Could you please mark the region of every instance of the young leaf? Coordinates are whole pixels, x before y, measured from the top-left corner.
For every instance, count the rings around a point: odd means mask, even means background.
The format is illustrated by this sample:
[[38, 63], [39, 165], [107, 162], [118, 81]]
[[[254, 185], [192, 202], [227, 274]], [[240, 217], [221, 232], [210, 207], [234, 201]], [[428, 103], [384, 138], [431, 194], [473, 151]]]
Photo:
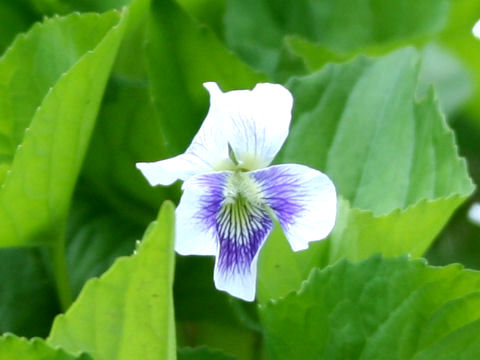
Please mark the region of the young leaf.
[[459, 265], [437, 268], [426, 265], [423, 260], [409, 260], [405, 257], [390, 259], [375, 257], [356, 264], [344, 261], [322, 270], [316, 268], [298, 293], [292, 293], [283, 299], [271, 302], [261, 308], [261, 318], [265, 328], [267, 347], [273, 359], [367, 359], [371, 360], [388, 358], [405, 359], [477, 359], [480, 355], [480, 343], [478, 337], [480, 326], [480, 273], [464, 270]]
[[[302, 163], [326, 172], [332, 179], [341, 198], [336, 226], [326, 246], [311, 245], [308, 256], [285, 252], [284, 258], [276, 255], [285, 240], [267, 243], [260, 257], [260, 269], [270, 267], [268, 276], [261, 275], [259, 282], [264, 282], [272, 289], [296, 290], [314, 263], [318, 266], [332, 263], [342, 257], [361, 259], [379, 252], [392, 256], [408, 253], [416, 257], [423, 254], [454, 211], [472, 192], [474, 187], [468, 175], [464, 159], [459, 158], [452, 132], [446, 124], [432, 93], [419, 103], [415, 99], [418, 78], [417, 53], [411, 49], [405, 49], [377, 59], [359, 58], [352, 62], [338, 65], [329, 65], [322, 70], [309, 76], [292, 79], [288, 85], [294, 94], [295, 102], [294, 119], [289, 136], [277, 160], [282, 163]], [[299, 267], [287, 268], [292, 258], [309, 256], [309, 261], [294, 261]], [[262, 299], [277, 297], [286, 294], [276, 292]], [[290, 286], [284, 279], [292, 279]]]
[[9, 246], [51, 244], [61, 230], [69, 205], [71, 195], [85, 153], [108, 76], [123, 33], [125, 14], [120, 16], [116, 11], [100, 15], [90, 14], [82, 15], [74, 14], [61, 18], [57, 17], [36, 25], [25, 35], [18, 37], [0, 61], [0, 181], [2, 185], [0, 191], [0, 246]]
[[145, 359], [175, 359], [176, 350], [172, 292], [174, 261], [173, 243], [174, 211], [173, 204], [166, 202], [161, 208], [157, 221], [151, 224], [135, 254], [129, 257], [119, 258], [109, 270], [100, 278], [91, 280], [87, 283], [76, 301], [65, 315], [60, 315], [55, 319], [50, 336], [47, 341], [51, 346], [59, 346], [72, 353], [87, 352], [96, 360]]
[[55, 349], [47, 345], [43, 339], [37, 338], [30, 340], [18, 337], [12, 334], [7, 334], [0, 337], [0, 360], [9, 360], [13, 359], [26, 360], [91, 360], [91, 359], [87, 354], [83, 354], [76, 356], [67, 353], [61, 349]]

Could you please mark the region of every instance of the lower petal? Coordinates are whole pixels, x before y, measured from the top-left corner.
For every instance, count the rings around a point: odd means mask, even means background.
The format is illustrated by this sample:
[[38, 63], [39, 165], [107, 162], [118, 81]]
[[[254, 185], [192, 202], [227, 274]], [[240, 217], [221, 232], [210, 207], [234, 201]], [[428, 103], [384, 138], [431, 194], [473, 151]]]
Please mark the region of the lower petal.
[[249, 301], [253, 301], [255, 297], [256, 283], [256, 269], [258, 253], [271, 230], [273, 226], [267, 206], [260, 197], [256, 197], [255, 185], [248, 175], [229, 172], [218, 172], [193, 176], [185, 182], [183, 186], [184, 192], [176, 213], [176, 239], [175, 250], [181, 255], [216, 255], [214, 278], [217, 289], [225, 291], [236, 297]]
[[293, 164], [270, 166], [272, 167], [250, 173], [261, 188], [263, 197], [276, 216], [293, 250], [297, 251], [306, 249], [310, 241], [320, 240], [326, 237], [331, 231], [335, 223], [336, 213], [336, 191], [333, 183], [326, 175], [316, 170], [303, 165]]
[[219, 246], [215, 267], [214, 279], [217, 289], [226, 291], [232, 295], [247, 301], [253, 301], [255, 297], [257, 265], [258, 254], [273, 226], [273, 222], [270, 218], [264, 204], [257, 204], [249, 203], [242, 198], [233, 203], [222, 204], [217, 220], [217, 234]]

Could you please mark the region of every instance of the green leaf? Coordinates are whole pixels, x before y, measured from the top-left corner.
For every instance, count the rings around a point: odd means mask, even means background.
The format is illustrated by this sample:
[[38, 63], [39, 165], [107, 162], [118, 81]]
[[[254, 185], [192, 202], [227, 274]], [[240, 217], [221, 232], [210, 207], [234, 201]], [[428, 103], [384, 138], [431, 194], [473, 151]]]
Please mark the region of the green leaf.
[[30, 360], [92, 360], [87, 354], [82, 354], [75, 356], [67, 353], [61, 349], [55, 349], [47, 345], [43, 339], [37, 338], [29, 340], [18, 337], [12, 334], [7, 334], [0, 337], [0, 360], [9, 360], [13, 359]]
[[400, 2], [392, 1], [365, 1], [361, 0], [321, 1], [292, 0], [279, 2], [270, 0], [227, 0], [225, 20], [227, 42], [247, 63], [272, 75], [280, 60], [282, 46], [285, 35], [298, 35], [334, 51], [352, 51], [369, 45], [393, 43], [405, 39], [409, 39], [436, 32], [442, 28], [447, 19], [449, 0], [430, 0], [421, 2], [410, 0]]
[[264, 80], [263, 76], [256, 74], [225, 48], [209, 29], [197, 23], [180, 9], [175, 3], [169, 0], [152, 2], [151, 15], [149, 21], [147, 40], [147, 60], [149, 75], [152, 85], [152, 96], [163, 130], [163, 136], [162, 140], [167, 150], [166, 156], [179, 154], [185, 150], [206, 115], [208, 104], [208, 94], [201, 84], [207, 81], [216, 81], [224, 91], [242, 88], [251, 88], [257, 83]]
[[101, 15], [90, 14], [84, 15], [75, 14], [61, 18], [53, 18], [35, 26], [25, 35], [18, 38], [0, 61], [0, 155], [1, 165], [0, 180], [3, 184], [0, 190], [0, 246], [7, 246], [51, 244], [61, 231], [73, 190], [95, 121], [97, 112], [108, 76], [122, 35], [125, 15], [121, 18], [115, 11]]
[[[260, 259], [260, 287], [267, 285], [270, 291], [258, 293], [262, 301], [284, 295], [286, 291], [296, 289], [312, 267], [330, 264], [342, 257], [361, 259], [379, 252], [391, 256], [408, 253], [415, 257], [423, 254], [454, 211], [473, 191], [474, 187], [469, 177], [464, 160], [459, 158], [453, 135], [440, 112], [432, 91], [424, 100], [416, 101], [415, 96], [418, 80], [418, 55], [413, 49], [405, 49], [377, 59], [359, 58], [346, 64], [329, 65], [321, 71], [308, 76], [292, 79], [287, 86], [292, 90], [295, 100], [294, 119], [289, 137], [277, 161], [284, 163], [301, 163], [322, 170], [332, 178], [340, 197], [337, 224], [326, 245], [311, 244], [306, 256], [286, 251], [286, 240], [279, 232], [276, 240], [267, 242]], [[297, 267], [289, 268], [288, 263], [298, 263]], [[281, 251], [284, 256], [274, 256]]]
[[72, 353], [87, 352], [96, 360], [123, 359], [175, 359], [176, 350], [172, 292], [174, 261], [173, 243], [174, 209], [172, 203], [165, 203], [160, 210], [157, 221], [148, 228], [135, 254], [129, 257], [118, 259], [110, 269], [100, 278], [91, 280], [87, 283], [76, 301], [65, 315], [59, 315], [55, 320], [48, 342], [51, 346], [59, 346]]
[[183, 348], [178, 351], [178, 359], [181, 360], [234, 360], [237, 358], [225, 354], [220, 351], [216, 350], [211, 350], [206, 347], [201, 347], [197, 348]]
[[315, 269], [298, 293], [289, 294], [286, 298], [271, 302], [261, 308], [261, 318], [265, 328], [267, 347], [273, 359], [290, 359], [294, 358], [311, 359], [383, 359], [387, 358], [406, 359], [477, 359], [480, 355], [479, 331], [480, 327], [480, 276], [478, 272], [464, 270], [458, 265], [439, 268], [428, 266], [421, 260], [409, 260], [405, 257], [390, 259], [375, 257], [360, 263], [353, 264], [347, 261], [343, 261], [323, 270]]

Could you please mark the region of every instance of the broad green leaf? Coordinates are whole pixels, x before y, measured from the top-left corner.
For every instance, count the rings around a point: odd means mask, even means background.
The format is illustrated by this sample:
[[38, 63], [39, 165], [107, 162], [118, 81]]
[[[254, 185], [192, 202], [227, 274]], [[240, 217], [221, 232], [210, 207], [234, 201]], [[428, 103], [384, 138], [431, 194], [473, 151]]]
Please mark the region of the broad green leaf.
[[409, 260], [405, 257], [389, 259], [374, 257], [360, 263], [340, 262], [323, 270], [315, 269], [299, 291], [279, 300], [271, 302], [261, 307], [261, 318], [264, 325], [267, 347], [272, 359], [367, 359], [371, 360], [378, 359], [476, 359], [480, 357], [479, 331], [480, 327], [480, 273], [463, 269], [458, 265], [439, 268], [429, 266], [422, 260]]
[[303, 0], [276, 1], [270, 0], [227, 0], [225, 22], [227, 43], [241, 55], [244, 60], [255, 68], [271, 74], [280, 60], [280, 52], [284, 37], [288, 35], [298, 35], [334, 51], [352, 51], [369, 45], [394, 43], [405, 39], [409, 39], [436, 32], [442, 28], [447, 19], [449, 0], [430, 0], [418, 2], [414, 0], [400, 1], [378, 1], [350, 0], [334, 1], [322, 0], [314, 2]]
[[25, 337], [42, 336], [47, 336], [54, 317], [59, 311], [59, 306], [55, 292], [55, 286], [49, 272], [48, 261], [45, 249], [37, 248], [1, 248], [0, 253], [0, 302], [0, 333], [11, 332]]
[[197, 348], [183, 348], [178, 351], [178, 359], [181, 360], [234, 360], [237, 358], [225, 354], [220, 351], [216, 350], [211, 350], [206, 347], [201, 347]]
[[0, 190], [0, 246], [51, 244], [60, 231], [69, 206], [71, 196], [90, 137], [104, 89], [122, 34], [125, 15], [120, 16], [115, 11], [101, 15], [90, 14], [84, 15], [75, 14], [61, 18], [57, 17], [36, 25], [25, 35], [18, 38], [0, 61], [0, 147], [1, 169], [0, 179], [3, 183]]
[[88, 355], [84, 354], [76, 356], [67, 353], [61, 349], [55, 349], [47, 345], [43, 339], [37, 338], [30, 340], [24, 338], [20, 338], [12, 334], [7, 334], [0, 337], [0, 360], [10, 360], [14, 359], [29, 360], [88, 360], [92, 359]]
[[406, 208], [424, 199], [434, 199], [456, 195], [466, 197], [472, 192], [473, 186], [466, 170], [465, 162], [458, 157], [453, 135], [440, 112], [432, 92], [423, 100], [416, 101], [415, 96], [418, 80], [418, 55], [413, 49], [406, 49], [378, 59], [358, 58], [352, 62], [340, 65], [332, 65], [317, 73], [290, 81], [288, 85], [295, 97], [294, 123], [280, 158], [280, 162], [302, 162], [313, 167], [325, 170], [335, 183], [339, 194], [349, 200], [353, 207], [370, 210], [376, 215], [385, 215], [398, 208]]
[[166, 147], [168, 156], [182, 153], [191, 141], [196, 131], [206, 115], [208, 104], [208, 92], [201, 86], [204, 81], [216, 81], [224, 91], [245, 88], [250, 88], [265, 78], [256, 74], [225, 48], [209, 29], [197, 23], [180, 9], [177, 4], [169, 0], [152, 1], [151, 15], [149, 21], [147, 40], [147, 60], [152, 96], [163, 130], [163, 141]]
[[47, 343], [53, 346], [59, 346], [72, 353], [87, 352], [96, 360], [145, 359], [175, 359], [176, 350], [172, 292], [174, 261], [173, 243], [174, 209], [172, 203], [165, 203], [160, 210], [157, 221], [148, 228], [136, 252], [131, 256], [118, 259], [106, 273], [99, 278], [91, 280], [87, 283], [77, 299], [66, 314], [57, 316]]
[[[358, 58], [352, 62], [327, 66], [321, 71], [305, 77], [291, 79], [287, 86], [292, 90], [295, 100], [294, 119], [289, 137], [277, 161], [283, 163], [302, 163], [321, 170], [330, 176], [335, 184], [340, 198], [336, 226], [326, 245], [312, 244], [306, 255], [283, 251], [283, 257], [275, 256], [287, 242], [280, 233], [280, 239], [267, 243], [260, 256], [260, 274], [260, 284], [265, 283], [273, 292], [259, 294], [262, 300], [284, 295], [285, 291], [298, 288], [300, 282], [314, 265], [321, 266], [332, 263], [340, 258], [362, 259], [379, 252], [391, 256], [408, 253], [415, 257], [423, 254], [454, 211], [473, 191], [474, 187], [468, 175], [464, 159], [459, 158], [453, 135], [440, 112], [432, 91], [422, 101], [415, 100], [418, 78], [418, 55], [413, 49], [406, 49], [378, 59]], [[297, 258], [298, 268], [288, 269], [293, 257]]]

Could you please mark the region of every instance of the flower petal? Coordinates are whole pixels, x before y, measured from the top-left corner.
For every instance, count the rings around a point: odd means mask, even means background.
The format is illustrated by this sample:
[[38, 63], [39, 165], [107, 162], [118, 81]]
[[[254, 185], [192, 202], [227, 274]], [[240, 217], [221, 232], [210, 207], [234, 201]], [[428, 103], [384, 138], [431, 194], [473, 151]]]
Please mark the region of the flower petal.
[[169, 159], [150, 163], [138, 163], [136, 168], [140, 169], [151, 185], [170, 185], [178, 179], [185, 180], [194, 175], [223, 170], [234, 170], [237, 166], [229, 157], [229, 145], [233, 150], [241, 168], [249, 170], [258, 169], [267, 166], [278, 152], [288, 134], [293, 98], [289, 91], [281, 85], [264, 83], [258, 85], [252, 90], [236, 90], [223, 93], [215, 82], [209, 82], [204, 84], [210, 95], [210, 109], [203, 123], [185, 153]]
[[208, 165], [203, 162], [196, 155], [185, 153], [172, 158], [154, 162], [145, 162], [137, 163], [136, 166], [142, 173], [152, 186], [159, 185], [170, 185], [179, 179], [184, 181], [185, 180], [196, 174], [211, 171]]
[[220, 210], [224, 197], [223, 192], [230, 174], [227, 172], [217, 172], [208, 174], [196, 175], [185, 182], [182, 187], [184, 191], [176, 211], [176, 237], [175, 248], [176, 252], [182, 255], [216, 255], [218, 251], [217, 248], [217, 237], [216, 233], [217, 215]]
[[256, 285], [256, 267], [258, 253], [273, 226], [266, 204], [259, 198], [257, 202], [254, 197], [248, 198], [242, 191], [251, 184], [247, 174], [237, 174], [230, 172], [218, 172], [206, 174], [197, 175], [184, 182], [184, 193], [177, 209], [176, 240], [175, 248], [178, 253], [184, 255], [217, 255], [216, 261], [214, 279], [217, 288], [226, 291], [232, 295], [248, 301], [254, 300]]
[[211, 82], [204, 84], [210, 94], [211, 107], [204, 123], [221, 130], [215, 139], [220, 142], [220, 150], [223, 151], [223, 157], [228, 156], [228, 144], [230, 144], [241, 167], [247, 170], [254, 170], [268, 166], [280, 149], [288, 134], [293, 103], [293, 98], [290, 92], [282, 85], [265, 83], [257, 84], [253, 90], [236, 90], [223, 93], [216, 83]]
[[263, 197], [273, 211], [281, 226], [293, 250], [298, 251], [308, 248], [308, 242], [325, 238], [333, 228], [336, 216], [336, 193], [334, 185], [326, 175], [316, 170], [303, 165], [291, 164], [286, 164], [271, 167], [250, 173], [262, 189]]
[[258, 254], [273, 226], [273, 223], [268, 214], [265, 204], [261, 203], [249, 203], [239, 199], [236, 203], [223, 203], [217, 218], [217, 234], [219, 245], [219, 252], [216, 260], [214, 278], [217, 289], [226, 291], [232, 295], [247, 301], [253, 301], [255, 297], [257, 265]]

